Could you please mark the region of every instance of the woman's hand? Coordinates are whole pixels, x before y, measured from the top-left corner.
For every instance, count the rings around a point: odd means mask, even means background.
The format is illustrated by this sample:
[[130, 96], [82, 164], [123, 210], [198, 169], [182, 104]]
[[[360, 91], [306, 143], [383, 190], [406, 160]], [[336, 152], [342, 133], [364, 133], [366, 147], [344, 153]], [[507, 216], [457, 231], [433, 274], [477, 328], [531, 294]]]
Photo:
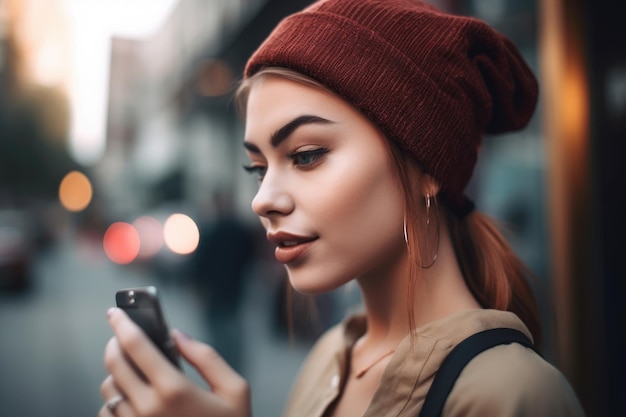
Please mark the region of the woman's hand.
[[[110, 374], [102, 383], [101, 392], [106, 402], [120, 395], [124, 398], [111, 410], [105, 404], [100, 411], [99, 417], [109, 417], [113, 414], [119, 417], [251, 417], [249, 386], [245, 380], [239, 375], [209, 346], [191, 339], [179, 331], [173, 331], [174, 340], [182, 357], [195, 367], [211, 388], [210, 391], [196, 385], [166, 359], [141, 330], [122, 310], [115, 308], [108, 311], [109, 322], [115, 334], [105, 348], [105, 365]], [[138, 374], [132, 364], [144, 375]]]

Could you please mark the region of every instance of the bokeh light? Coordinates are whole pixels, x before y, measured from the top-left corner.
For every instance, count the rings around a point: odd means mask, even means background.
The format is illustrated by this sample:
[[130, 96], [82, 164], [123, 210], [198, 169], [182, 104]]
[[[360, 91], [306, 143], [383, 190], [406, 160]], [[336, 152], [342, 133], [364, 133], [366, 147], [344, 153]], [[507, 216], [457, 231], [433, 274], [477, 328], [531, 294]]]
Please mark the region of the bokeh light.
[[189, 254], [195, 251], [198, 245], [200, 236], [198, 227], [192, 218], [184, 214], [177, 213], [171, 215], [166, 221], [164, 225], [164, 237], [165, 243], [170, 250], [175, 253], [184, 255]]
[[132, 224], [138, 232], [140, 240], [140, 247], [138, 255], [138, 258], [150, 258], [156, 255], [162, 248], [164, 242], [163, 231], [163, 227], [158, 220], [150, 216], [141, 216], [135, 220]]
[[104, 251], [111, 261], [120, 264], [127, 264], [133, 261], [138, 255], [140, 247], [140, 239], [139, 234], [133, 225], [123, 222], [117, 222], [110, 225], [104, 234], [103, 243]]
[[78, 171], [70, 171], [62, 180], [59, 187], [59, 199], [64, 208], [73, 212], [78, 212], [83, 210], [90, 204], [92, 197], [92, 186], [90, 180], [82, 173]]

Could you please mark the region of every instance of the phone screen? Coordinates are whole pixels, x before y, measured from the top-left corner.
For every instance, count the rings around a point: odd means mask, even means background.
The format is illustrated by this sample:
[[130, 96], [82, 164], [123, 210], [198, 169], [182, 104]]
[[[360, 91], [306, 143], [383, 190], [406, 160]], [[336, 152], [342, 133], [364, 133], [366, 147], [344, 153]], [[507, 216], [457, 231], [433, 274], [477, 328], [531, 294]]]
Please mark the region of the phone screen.
[[161, 306], [158, 291], [153, 285], [149, 287], [132, 288], [120, 290], [116, 293], [116, 303], [119, 308], [123, 309], [134, 322], [138, 324], [152, 341], [174, 365], [180, 368], [180, 359], [173, 341], [170, 336], [169, 331]]

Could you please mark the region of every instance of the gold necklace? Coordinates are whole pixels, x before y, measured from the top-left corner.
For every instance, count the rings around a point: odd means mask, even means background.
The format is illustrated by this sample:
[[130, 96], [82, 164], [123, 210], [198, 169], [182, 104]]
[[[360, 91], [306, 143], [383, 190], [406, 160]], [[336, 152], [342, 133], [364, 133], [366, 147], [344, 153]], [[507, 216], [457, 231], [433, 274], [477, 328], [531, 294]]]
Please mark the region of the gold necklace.
[[356, 372], [355, 377], [356, 379], [360, 379], [365, 373], [375, 365], [387, 357], [395, 352], [395, 349], [386, 353], [379, 357], [373, 362], [367, 366], [361, 369], [360, 371]]

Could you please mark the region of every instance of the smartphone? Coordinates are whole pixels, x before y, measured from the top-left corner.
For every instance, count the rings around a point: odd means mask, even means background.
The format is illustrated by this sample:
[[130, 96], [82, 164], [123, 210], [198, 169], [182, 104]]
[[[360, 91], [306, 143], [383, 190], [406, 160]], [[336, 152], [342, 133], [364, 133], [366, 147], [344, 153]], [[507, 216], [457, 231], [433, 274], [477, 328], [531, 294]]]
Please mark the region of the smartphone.
[[158, 290], [155, 286], [121, 289], [116, 292], [116, 303], [117, 307], [123, 309], [133, 321], [139, 325], [152, 341], [167, 358], [178, 368], [182, 370], [180, 357], [170, 333], [161, 305], [160, 296]]

